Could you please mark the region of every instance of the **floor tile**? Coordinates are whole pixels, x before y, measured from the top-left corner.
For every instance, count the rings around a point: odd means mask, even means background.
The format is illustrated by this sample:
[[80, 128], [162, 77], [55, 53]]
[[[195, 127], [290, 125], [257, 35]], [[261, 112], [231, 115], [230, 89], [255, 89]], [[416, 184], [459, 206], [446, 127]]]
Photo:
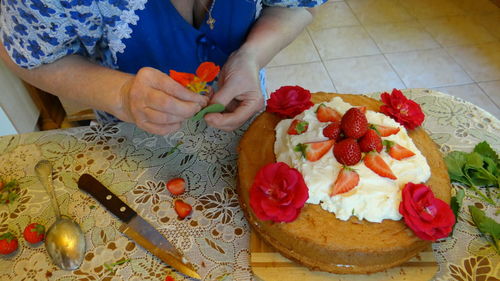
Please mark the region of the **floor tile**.
[[448, 48], [448, 51], [453, 57], [476, 82], [490, 81], [495, 80], [500, 80], [500, 42], [495, 42], [481, 45], [456, 47]]
[[329, 73], [338, 92], [343, 93], [367, 93], [381, 91], [389, 91], [395, 88], [405, 88], [405, 86], [389, 64], [383, 55], [375, 55], [355, 58], [339, 59], [326, 61], [325, 65]]
[[[439, 91], [445, 93], [462, 98], [462, 99], [472, 103], [485, 110], [495, 116], [500, 116], [500, 111], [499, 107], [492, 103], [492, 100], [476, 83], [464, 85], [437, 88], [435, 89]], [[500, 87], [500, 83], [498, 86]]]
[[434, 49], [430, 50], [426, 50], [409, 52], [385, 54], [387, 58], [408, 88], [429, 88], [455, 85], [471, 83], [472, 81], [469, 77], [453, 59], [452, 57], [448, 55], [444, 49]]
[[317, 30], [329, 28], [333, 27], [348, 26], [358, 25], [360, 24], [353, 13], [348, 5], [344, 2], [326, 2], [318, 11], [312, 23], [308, 27], [309, 30]]
[[462, 16], [457, 16], [453, 17], [446, 17], [442, 18], [421, 20], [421, 22], [424, 27], [442, 46], [448, 46], [471, 45], [495, 41], [497, 39], [492, 35], [481, 25], [475, 22], [470, 18]]
[[365, 26], [366, 29], [378, 45], [382, 52], [386, 53], [428, 49], [441, 47], [423, 27], [416, 21], [411, 21], [409, 22], [405, 22], [389, 24], [373, 25], [369, 25]]
[[400, 0], [401, 5], [413, 16], [419, 19], [435, 18], [436, 17], [451, 16], [462, 15], [464, 12], [460, 8], [456, 6], [452, 0]]
[[282, 86], [289, 85], [298, 85], [311, 91], [312, 92], [322, 91], [331, 92], [335, 92], [335, 88], [332, 83], [325, 68], [321, 62], [314, 62], [305, 64], [271, 67], [267, 68], [267, 86], [268, 94], [272, 93], [275, 90]]
[[492, 13], [500, 9], [496, 6], [489, 0], [454, 0], [456, 5], [461, 8], [465, 13], [470, 14], [485, 14]]
[[403, 7], [397, 0], [348, 0], [347, 3], [351, 8], [362, 24], [370, 24], [391, 23], [396, 22], [407, 21], [413, 19], [413, 18]]
[[339, 58], [351, 57], [378, 54], [380, 52], [376, 45], [367, 32], [361, 26], [355, 26], [353, 27], [345, 27], [333, 28], [310, 32], [312, 38], [318, 50], [320, 55], [323, 60]]
[[498, 39], [500, 39], [500, 8], [497, 13], [488, 14], [472, 15], [471, 18], [476, 22], [482, 25], [487, 31]]
[[[479, 83], [479, 85], [483, 90], [495, 103], [497, 107], [500, 107], [500, 81], [491, 81], [489, 82], [485, 82]], [[495, 116], [500, 119], [500, 114]]]
[[274, 57], [268, 66], [273, 66], [305, 63], [309, 62], [320, 61], [320, 57], [307, 31], [303, 31], [293, 42]]

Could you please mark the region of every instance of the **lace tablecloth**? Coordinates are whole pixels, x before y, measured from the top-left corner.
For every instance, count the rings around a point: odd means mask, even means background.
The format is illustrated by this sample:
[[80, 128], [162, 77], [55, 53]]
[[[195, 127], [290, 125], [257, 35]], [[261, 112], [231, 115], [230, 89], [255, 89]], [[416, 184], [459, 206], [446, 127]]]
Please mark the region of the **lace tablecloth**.
[[[17, 178], [20, 184], [20, 196], [14, 203], [0, 206], [0, 234], [10, 230], [19, 237], [19, 251], [0, 259], [0, 280], [164, 280], [168, 274], [178, 280], [191, 280], [181, 275], [135, 244], [117, 230], [120, 222], [91, 197], [77, 188], [76, 182], [81, 174], [88, 173], [93, 175], [156, 227], [194, 263], [204, 280], [252, 280], [248, 251], [249, 228], [239, 207], [235, 192], [236, 176], [237, 144], [246, 127], [229, 133], [207, 127], [205, 123], [188, 121], [182, 130], [165, 137], [150, 135], [130, 124], [94, 126], [0, 137], [0, 176], [6, 179]], [[476, 143], [486, 139], [496, 151], [500, 151], [500, 122], [493, 116], [471, 104], [450, 96], [427, 90], [407, 90], [404, 94], [421, 104], [426, 114], [425, 128], [444, 153], [454, 150], [470, 151]], [[75, 219], [84, 231], [88, 249], [82, 266], [76, 271], [62, 271], [52, 264], [43, 245], [31, 246], [21, 238], [24, 227], [31, 222], [39, 222], [48, 226], [55, 220], [48, 196], [34, 174], [33, 167], [40, 158], [52, 161], [54, 168], [54, 182], [62, 213]], [[452, 237], [433, 244], [440, 267], [435, 280], [497, 280], [500, 273], [500, 258], [472, 224], [470, 215], [464, 206], [459, 217], [459, 223]], [[187, 192], [180, 197], [193, 206], [191, 219], [179, 220], [172, 206], [173, 198], [165, 188], [165, 182], [174, 177], [183, 177], [187, 183]], [[484, 210], [498, 221], [493, 206], [466, 198], [464, 205], [473, 204]]]

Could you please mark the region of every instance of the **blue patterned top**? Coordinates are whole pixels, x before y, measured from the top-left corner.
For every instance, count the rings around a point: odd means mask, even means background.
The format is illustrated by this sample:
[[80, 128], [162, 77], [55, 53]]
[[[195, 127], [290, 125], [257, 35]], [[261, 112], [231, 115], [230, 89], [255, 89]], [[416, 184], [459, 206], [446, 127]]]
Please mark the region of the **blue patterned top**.
[[[34, 68], [46, 63], [50, 63], [64, 56], [72, 54], [79, 54], [108, 67], [117, 68], [117, 54], [123, 53], [126, 46], [122, 41], [131, 37], [132, 31], [131, 26], [136, 25], [139, 20], [136, 12], [144, 9], [148, 0], [1, 0], [0, 5], [0, 39], [14, 62], [23, 68]], [[322, 4], [328, 0], [255, 0], [259, 11], [262, 5], [269, 6], [296, 7], [312, 7]]]

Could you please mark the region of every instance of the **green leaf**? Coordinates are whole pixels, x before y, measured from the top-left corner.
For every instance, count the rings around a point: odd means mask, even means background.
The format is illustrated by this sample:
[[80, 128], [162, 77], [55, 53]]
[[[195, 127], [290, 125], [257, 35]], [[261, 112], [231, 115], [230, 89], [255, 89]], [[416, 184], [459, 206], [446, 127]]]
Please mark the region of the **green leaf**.
[[483, 158], [480, 153], [474, 152], [472, 152], [466, 155], [466, 164], [470, 167], [482, 168], [483, 166]]
[[461, 208], [465, 195], [465, 191], [462, 189], [457, 189], [456, 191], [456, 195], [451, 198], [450, 206], [456, 218], [458, 217], [458, 214]]
[[462, 170], [467, 161], [466, 162], [466, 157], [467, 153], [459, 151], [453, 151], [446, 156], [444, 160], [445, 160], [446, 166], [447, 164], [449, 174], [452, 181], [455, 181], [463, 183], [468, 184], [468, 183]]
[[477, 144], [474, 149], [473, 151], [480, 154], [485, 157], [491, 158], [493, 161], [498, 162], [499, 160], [497, 153], [496, 153], [486, 141], [484, 141], [482, 142]]
[[500, 224], [491, 218], [486, 215], [485, 212], [476, 207], [471, 205], [469, 208], [472, 218], [477, 227], [482, 234], [487, 236], [490, 235], [492, 239], [492, 244], [500, 255], [500, 250], [499, 246], [500, 240]]
[[499, 172], [499, 170], [498, 163], [495, 163], [495, 161], [488, 157], [483, 157], [484, 162], [485, 166], [484, 164], [485, 169], [491, 173], [493, 175], [497, 176]]

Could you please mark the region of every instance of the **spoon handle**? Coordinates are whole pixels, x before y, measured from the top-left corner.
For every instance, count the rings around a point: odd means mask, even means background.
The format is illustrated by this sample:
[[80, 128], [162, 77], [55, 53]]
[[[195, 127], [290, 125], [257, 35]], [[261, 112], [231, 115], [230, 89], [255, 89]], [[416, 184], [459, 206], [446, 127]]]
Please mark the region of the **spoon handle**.
[[37, 163], [35, 167], [35, 171], [40, 181], [45, 188], [50, 198], [51, 203], [53, 207], [57, 221], [61, 216], [59, 207], [56, 198], [52, 180], [52, 166], [50, 162], [46, 160], [42, 160]]

